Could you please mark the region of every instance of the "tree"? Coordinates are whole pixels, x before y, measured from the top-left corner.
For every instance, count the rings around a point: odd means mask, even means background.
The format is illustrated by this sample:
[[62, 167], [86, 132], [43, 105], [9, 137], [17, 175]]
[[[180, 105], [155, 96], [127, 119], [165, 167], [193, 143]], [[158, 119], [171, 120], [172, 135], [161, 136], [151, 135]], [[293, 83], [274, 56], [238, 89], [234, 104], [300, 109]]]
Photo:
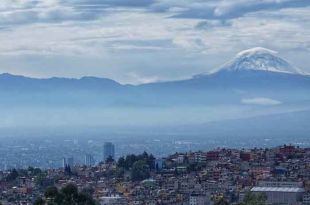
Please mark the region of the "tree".
[[134, 181], [140, 181], [146, 179], [150, 177], [150, 170], [148, 165], [142, 160], [138, 160], [140, 161], [135, 162], [132, 167], [131, 174], [131, 179]]
[[72, 168], [68, 165], [66, 165], [64, 169], [65, 174], [70, 176], [72, 174], [71, 169]]
[[105, 163], [110, 164], [108, 163], [113, 163], [114, 161], [113, 157], [112, 156], [108, 156], [108, 157], [105, 162]]
[[34, 181], [37, 186], [44, 187], [48, 186], [46, 182], [47, 181], [46, 174], [42, 172], [42, 173], [39, 174], [34, 177]]
[[[96, 205], [96, 202], [92, 197], [93, 190], [89, 189], [84, 189], [80, 192], [79, 192], [77, 187], [73, 184], [68, 184], [60, 190], [58, 190], [55, 186], [47, 188], [44, 194], [45, 198], [48, 199], [48, 204], [55, 205]], [[40, 197], [35, 201], [36, 205], [41, 205], [45, 204], [45, 201]]]
[[155, 157], [151, 154], [150, 154], [147, 159], [147, 163], [152, 171], [153, 170], [155, 169]]
[[220, 198], [220, 199], [215, 201], [214, 205], [228, 205], [229, 204], [224, 198]]
[[117, 166], [123, 168], [127, 167], [126, 166], [126, 162], [124, 157], [120, 157], [117, 163]]
[[61, 189], [61, 193], [63, 194], [65, 204], [74, 204], [75, 199], [77, 199], [78, 195], [78, 190], [76, 186], [72, 184], [69, 184], [67, 185]]
[[149, 167], [151, 169], [155, 169], [154, 163], [155, 159], [155, 158], [152, 154], [150, 155], [146, 152], [141, 153], [143, 154], [137, 155], [131, 154], [124, 157], [119, 158], [117, 165], [118, 167], [123, 168], [126, 170], [128, 170], [132, 168], [134, 163], [140, 160], [140, 161], [144, 161]]
[[200, 171], [202, 170], [202, 165], [198, 163], [190, 163], [187, 167], [187, 171], [189, 172]]
[[40, 197], [38, 198], [34, 201], [33, 205], [45, 205], [45, 201]]
[[258, 194], [255, 194], [250, 192], [246, 194], [242, 202], [237, 205], [265, 205], [266, 203], [267, 197], [266, 195], [262, 193]]
[[44, 195], [46, 198], [50, 198], [53, 199], [57, 197], [59, 193], [57, 188], [54, 186], [50, 186], [52, 187], [48, 187], [45, 192]]
[[19, 175], [16, 169], [13, 169], [8, 175], [6, 178], [6, 181], [10, 181], [8, 182], [13, 181], [16, 179], [17, 179], [17, 178]]
[[77, 204], [82, 205], [95, 205], [96, 203], [89, 194], [82, 192], [77, 196]]
[[33, 172], [31, 173], [35, 176], [36, 176], [42, 173], [42, 170], [39, 168], [34, 168]]
[[117, 178], [123, 178], [125, 173], [125, 172], [124, 168], [120, 167], [119, 166], [116, 170], [116, 173], [115, 174]]

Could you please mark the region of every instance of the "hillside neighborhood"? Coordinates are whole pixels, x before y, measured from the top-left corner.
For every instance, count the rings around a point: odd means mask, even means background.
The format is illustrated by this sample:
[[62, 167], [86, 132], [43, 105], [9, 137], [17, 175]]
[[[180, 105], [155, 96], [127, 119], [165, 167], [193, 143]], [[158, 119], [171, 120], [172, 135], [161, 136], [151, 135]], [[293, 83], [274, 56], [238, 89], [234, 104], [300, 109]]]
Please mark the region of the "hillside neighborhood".
[[[181, 205], [185, 204], [194, 205], [217, 204], [242, 204], [246, 200], [253, 197], [261, 200], [260, 204], [310, 204], [310, 148], [303, 148], [290, 145], [284, 145], [279, 147], [262, 149], [257, 148], [246, 150], [219, 148], [214, 150], [183, 153], [176, 153], [165, 158], [157, 158], [145, 152], [139, 155], [128, 155], [115, 161], [111, 156], [106, 161], [92, 166], [65, 166], [64, 168], [43, 170], [31, 167], [26, 170], [10, 170], [1, 172], [1, 204], [43, 204], [53, 202], [58, 194], [65, 193], [68, 188], [86, 201], [78, 202], [71, 204], [86, 204], [117, 205], [124, 204], [143, 205], [170, 204]], [[57, 204], [66, 204], [62, 202]]]

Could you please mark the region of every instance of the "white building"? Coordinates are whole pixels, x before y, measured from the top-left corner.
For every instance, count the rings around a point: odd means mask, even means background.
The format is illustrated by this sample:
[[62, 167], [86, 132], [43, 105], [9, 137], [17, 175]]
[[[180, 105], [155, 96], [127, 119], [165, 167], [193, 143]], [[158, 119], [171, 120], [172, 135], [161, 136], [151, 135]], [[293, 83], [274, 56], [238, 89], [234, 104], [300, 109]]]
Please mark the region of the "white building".
[[266, 194], [267, 198], [267, 203], [270, 204], [282, 204], [295, 205], [299, 204], [302, 200], [303, 193], [306, 191], [302, 188], [294, 187], [296, 188], [288, 187], [253, 187], [250, 192], [257, 193], [262, 193]]
[[123, 200], [125, 199], [117, 195], [112, 195], [114, 196], [110, 196], [102, 197], [100, 199], [100, 205], [118, 205], [127, 204], [125, 200]]
[[302, 187], [302, 182], [297, 182], [281, 181], [260, 181], [258, 185], [261, 187], [288, 187], [292, 188], [296, 187], [296, 188], [298, 187]]
[[189, 201], [189, 205], [209, 205], [210, 203], [210, 196], [207, 194], [200, 194], [192, 193], [190, 196]]
[[307, 193], [303, 195], [303, 204], [310, 204], [310, 193]]

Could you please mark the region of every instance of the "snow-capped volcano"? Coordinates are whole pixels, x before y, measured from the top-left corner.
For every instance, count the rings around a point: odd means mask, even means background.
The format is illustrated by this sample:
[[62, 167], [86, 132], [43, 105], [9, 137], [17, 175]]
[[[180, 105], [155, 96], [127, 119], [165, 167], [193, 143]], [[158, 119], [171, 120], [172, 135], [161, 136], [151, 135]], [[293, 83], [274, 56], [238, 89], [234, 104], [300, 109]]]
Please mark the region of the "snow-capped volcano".
[[258, 47], [246, 50], [245, 50], [238, 53], [234, 59], [227, 63], [219, 69], [215, 70], [215, 72], [222, 71], [231, 71], [254, 70], [265, 71], [276, 72], [288, 73], [297, 74], [304, 74], [303, 72], [299, 71], [299, 69], [291, 65], [285, 60], [277, 56], [277, 52], [272, 50], [267, 49], [265, 48]]

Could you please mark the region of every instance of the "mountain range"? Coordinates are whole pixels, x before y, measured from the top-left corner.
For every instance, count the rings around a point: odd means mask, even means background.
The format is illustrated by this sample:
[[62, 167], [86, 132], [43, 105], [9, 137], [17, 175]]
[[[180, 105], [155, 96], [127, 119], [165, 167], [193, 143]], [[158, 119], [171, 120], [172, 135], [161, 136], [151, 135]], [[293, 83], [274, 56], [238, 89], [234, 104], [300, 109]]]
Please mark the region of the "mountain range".
[[[196, 75], [188, 79], [164, 82], [159, 82], [137, 85], [123, 85], [110, 79], [91, 77], [84, 77], [79, 79], [59, 78], [39, 79], [7, 74], [0, 74], [0, 111], [2, 115], [0, 122], [0, 127], [4, 128], [11, 127], [26, 127], [93, 126], [107, 126], [120, 128], [125, 127], [168, 127], [174, 130], [180, 130], [184, 129], [206, 133], [210, 132], [208, 128], [216, 130], [213, 125], [231, 130], [230, 134], [235, 134], [242, 130], [242, 126], [250, 128], [258, 122], [264, 121], [265, 125], [254, 129], [256, 133], [264, 133], [264, 127], [273, 123], [275, 116], [282, 116], [282, 123], [274, 123], [275, 128], [270, 130], [271, 134], [276, 132], [286, 127], [290, 127], [290, 133], [297, 129], [299, 134], [307, 135], [310, 130], [304, 123], [310, 120], [309, 115], [302, 113], [309, 113], [310, 107], [310, 75], [300, 70], [278, 56], [276, 52], [263, 48], [254, 48], [241, 52], [233, 59], [221, 67], [210, 72]], [[288, 123], [295, 126], [287, 126]]]

